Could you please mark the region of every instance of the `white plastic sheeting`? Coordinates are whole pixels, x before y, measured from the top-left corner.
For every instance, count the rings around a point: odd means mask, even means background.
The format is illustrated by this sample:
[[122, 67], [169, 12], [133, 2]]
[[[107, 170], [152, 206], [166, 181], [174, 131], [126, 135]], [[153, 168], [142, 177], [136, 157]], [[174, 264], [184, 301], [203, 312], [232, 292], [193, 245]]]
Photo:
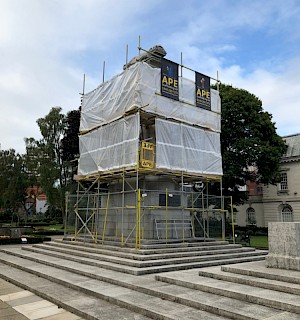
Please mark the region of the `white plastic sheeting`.
[[221, 103], [219, 93], [215, 90], [211, 89], [211, 111], [206, 110], [195, 106], [195, 85], [194, 81], [184, 78], [179, 78], [179, 102], [160, 95], [160, 69], [151, 67], [146, 62], [138, 62], [118, 75], [107, 81], [91, 92], [84, 95], [82, 103], [80, 129], [81, 132], [92, 129], [120, 118], [128, 111], [137, 108], [141, 108], [146, 111], [168, 118], [207, 128], [220, 133], [221, 127], [220, 121]]
[[222, 175], [222, 162], [220, 144], [220, 133], [212, 132], [206, 130], [157, 118], [155, 123], [156, 131], [156, 168], [176, 170], [193, 173], [217, 175]]
[[80, 156], [78, 168], [78, 175], [88, 175], [93, 173], [106, 171], [119, 168], [136, 166], [137, 160], [137, 156], [139, 144], [139, 136], [140, 120], [138, 112], [135, 115], [120, 119], [114, 122], [108, 124], [95, 130], [80, 136], [79, 140]]

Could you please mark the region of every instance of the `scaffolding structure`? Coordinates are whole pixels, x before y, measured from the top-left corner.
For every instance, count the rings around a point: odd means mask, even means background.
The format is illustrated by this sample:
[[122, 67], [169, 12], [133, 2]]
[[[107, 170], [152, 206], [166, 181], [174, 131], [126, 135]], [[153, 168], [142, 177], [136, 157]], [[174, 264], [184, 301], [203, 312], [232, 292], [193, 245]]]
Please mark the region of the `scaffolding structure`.
[[[173, 176], [180, 186], [181, 190], [162, 189], [158, 190], [141, 188], [143, 181], [154, 170], [145, 172], [140, 168], [136, 171], [119, 173], [117, 178], [115, 172], [112, 177], [99, 176], [87, 182], [83, 180], [78, 181], [78, 191], [76, 195], [67, 195], [67, 213], [65, 222], [65, 236], [69, 235], [74, 240], [81, 237], [86, 241], [103, 244], [107, 241], [114, 241], [124, 245], [134, 242], [137, 250], [143, 240], [162, 240], [167, 243], [174, 241], [186, 242], [192, 239], [198, 239], [207, 240], [211, 238], [225, 239], [225, 226], [226, 220], [231, 219], [231, 225], [234, 226], [233, 220], [232, 198], [211, 195], [207, 192], [209, 184], [221, 182], [216, 180], [206, 180], [206, 185], [199, 193], [190, 189], [195, 177]], [[124, 189], [118, 191], [110, 191], [106, 185], [113, 182]], [[232, 204], [228, 209], [223, 209], [224, 202]], [[163, 177], [166, 173], [156, 173]], [[139, 178], [132, 176], [139, 173]], [[183, 182], [185, 177], [189, 182]], [[235, 230], [230, 230], [233, 235]]]
[[[96, 243], [105, 243], [105, 241], [118, 241], [122, 246], [133, 242], [138, 250], [143, 240], [184, 241], [196, 238], [207, 239], [211, 237], [225, 239], [225, 220], [229, 210], [224, 210], [225, 204], [231, 202], [230, 214], [233, 218], [232, 201], [222, 196], [222, 167], [220, 149], [220, 99], [217, 91], [212, 89], [212, 110], [205, 110], [194, 106], [194, 82], [181, 77], [179, 83], [181, 94], [178, 101], [162, 97], [159, 91], [160, 71], [157, 67], [161, 58], [153, 54], [144, 56], [146, 61], [138, 61], [128, 67], [124, 66], [124, 72], [101, 85], [90, 93], [83, 96], [82, 103], [79, 168], [77, 177], [78, 186], [77, 195], [67, 195], [66, 204], [65, 234], [75, 240], [80, 237]], [[211, 184], [219, 184], [220, 195], [215, 196], [210, 195]], [[197, 190], [192, 190], [200, 183], [201, 187]]]

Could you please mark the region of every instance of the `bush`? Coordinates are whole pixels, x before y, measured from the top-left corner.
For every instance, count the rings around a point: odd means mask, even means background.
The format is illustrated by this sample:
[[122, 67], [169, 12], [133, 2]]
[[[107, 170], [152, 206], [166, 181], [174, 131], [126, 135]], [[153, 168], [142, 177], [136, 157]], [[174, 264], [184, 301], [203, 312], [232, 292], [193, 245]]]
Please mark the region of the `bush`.
[[53, 235], [51, 236], [56, 235], [64, 235], [64, 230], [52, 230], [46, 229], [48, 230], [43, 229], [41, 229], [34, 232], [35, 235], [49, 235], [47, 236]]
[[35, 237], [29, 236], [23, 235], [25, 236], [13, 238], [9, 237], [0, 237], [0, 245], [16, 244], [20, 244], [22, 243], [21, 238], [25, 238], [27, 239], [27, 243], [32, 244], [38, 243], [42, 243], [44, 241], [51, 241], [51, 238], [49, 237]]
[[246, 234], [253, 235], [260, 235], [267, 236], [268, 234], [268, 228], [266, 227], [258, 227], [254, 225], [250, 225], [252, 226], [242, 226], [244, 227], [239, 226], [235, 226], [235, 234], [248, 233]]

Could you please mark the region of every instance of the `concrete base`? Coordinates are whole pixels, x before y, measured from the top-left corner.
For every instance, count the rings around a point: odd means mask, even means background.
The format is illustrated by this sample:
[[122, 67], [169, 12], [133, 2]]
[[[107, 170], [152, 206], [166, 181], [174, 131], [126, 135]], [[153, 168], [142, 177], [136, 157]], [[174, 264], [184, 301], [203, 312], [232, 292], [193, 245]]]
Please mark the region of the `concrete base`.
[[273, 223], [269, 223], [268, 230], [269, 249], [269, 253], [266, 259], [266, 267], [285, 269], [294, 270], [300, 271], [300, 223], [275, 222]]

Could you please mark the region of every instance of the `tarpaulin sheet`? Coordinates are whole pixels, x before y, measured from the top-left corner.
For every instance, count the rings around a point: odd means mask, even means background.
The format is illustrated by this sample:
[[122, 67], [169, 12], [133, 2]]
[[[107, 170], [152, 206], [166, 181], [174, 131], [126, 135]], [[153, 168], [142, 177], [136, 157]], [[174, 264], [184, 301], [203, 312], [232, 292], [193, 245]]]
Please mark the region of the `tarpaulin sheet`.
[[155, 123], [156, 131], [156, 168], [181, 171], [193, 173], [217, 175], [222, 175], [222, 161], [220, 143], [220, 134], [218, 133], [187, 125], [160, 119], [157, 118]]
[[139, 144], [139, 129], [140, 127], [139, 114], [137, 114], [123, 118], [80, 136], [79, 137], [80, 159], [79, 158], [78, 173], [80, 175], [86, 175], [98, 172], [101, 172], [119, 168], [135, 166], [137, 161], [137, 156]]
[[160, 69], [151, 67], [146, 62], [138, 62], [114, 77], [100, 85], [99, 87], [83, 96], [81, 112], [80, 131], [84, 132], [123, 117], [125, 113], [135, 108], [138, 108], [148, 112], [189, 124], [200, 126], [218, 132], [221, 130], [221, 103], [218, 91], [211, 89], [211, 111], [200, 108], [195, 106], [195, 81], [180, 77], [179, 80], [179, 102], [160, 95]]

